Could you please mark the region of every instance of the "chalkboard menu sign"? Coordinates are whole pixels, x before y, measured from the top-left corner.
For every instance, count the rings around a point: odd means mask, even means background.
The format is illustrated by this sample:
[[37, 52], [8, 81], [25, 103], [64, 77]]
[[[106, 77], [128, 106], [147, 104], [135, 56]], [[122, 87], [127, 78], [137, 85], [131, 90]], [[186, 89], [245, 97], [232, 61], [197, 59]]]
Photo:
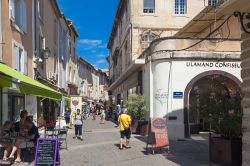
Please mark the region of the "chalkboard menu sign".
[[39, 138], [37, 142], [36, 152], [35, 161], [35, 166], [54, 166], [59, 165], [60, 163], [58, 164], [59, 160], [59, 152], [58, 143], [58, 139], [50, 138]]

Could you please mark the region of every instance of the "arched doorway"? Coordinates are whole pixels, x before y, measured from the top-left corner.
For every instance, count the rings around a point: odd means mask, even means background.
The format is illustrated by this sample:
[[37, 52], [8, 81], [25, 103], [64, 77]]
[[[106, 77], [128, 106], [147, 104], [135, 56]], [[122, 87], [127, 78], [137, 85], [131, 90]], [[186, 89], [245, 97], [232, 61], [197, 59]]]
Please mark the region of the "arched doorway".
[[201, 131], [210, 131], [215, 129], [212, 123], [210, 118], [212, 114], [217, 113], [211, 111], [215, 110], [215, 111], [219, 108], [212, 108], [216, 106], [212, 103], [216, 100], [220, 101], [225, 104], [218, 107], [223, 107], [226, 107], [221, 109], [227, 109], [227, 102], [229, 102], [229, 99], [241, 93], [241, 81], [233, 75], [223, 71], [213, 70], [215, 71], [210, 71], [202, 73], [193, 78], [189, 83], [186, 88], [184, 94], [184, 115], [185, 133], [185, 137], [190, 137], [190, 134], [197, 134]]

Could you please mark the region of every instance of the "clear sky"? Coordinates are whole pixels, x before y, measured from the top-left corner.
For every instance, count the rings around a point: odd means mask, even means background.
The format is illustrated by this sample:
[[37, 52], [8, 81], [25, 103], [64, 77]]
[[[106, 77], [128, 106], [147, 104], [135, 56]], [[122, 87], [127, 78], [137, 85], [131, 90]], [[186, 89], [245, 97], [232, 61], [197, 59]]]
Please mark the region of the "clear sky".
[[74, 23], [80, 35], [78, 41], [77, 55], [82, 57], [96, 67], [101, 69], [108, 68], [108, 64], [105, 58], [109, 55], [108, 50], [106, 48], [109, 36], [111, 31], [115, 13], [117, 5], [119, 0], [57, 0], [61, 11], [67, 17], [65, 18], [71, 19]]

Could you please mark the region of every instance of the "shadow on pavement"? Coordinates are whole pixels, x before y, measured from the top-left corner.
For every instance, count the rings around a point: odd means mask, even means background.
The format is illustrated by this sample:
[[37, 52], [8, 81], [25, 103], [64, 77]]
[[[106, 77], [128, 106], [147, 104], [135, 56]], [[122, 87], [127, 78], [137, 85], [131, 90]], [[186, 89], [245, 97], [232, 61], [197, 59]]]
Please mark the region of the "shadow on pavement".
[[[167, 148], [156, 148], [155, 150], [155, 154], [160, 154], [164, 156], [167, 159], [177, 164], [184, 166], [188, 166], [192, 165], [193, 166], [208, 165], [209, 161], [209, 153], [207, 136], [203, 134], [199, 134], [201, 135], [196, 135], [193, 137], [189, 139], [175, 140], [170, 140], [170, 149], [169, 153], [166, 152], [168, 152]], [[153, 150], [151, 145], [150, 144], [147, 150], [146, 148], [147, 138], [148, 137], [144, 136], [137, 135], [133, 137], [145, 143], [145, 147], [143, 151], [141, 152], [145, 155], [152, 155], [152, 150]]]

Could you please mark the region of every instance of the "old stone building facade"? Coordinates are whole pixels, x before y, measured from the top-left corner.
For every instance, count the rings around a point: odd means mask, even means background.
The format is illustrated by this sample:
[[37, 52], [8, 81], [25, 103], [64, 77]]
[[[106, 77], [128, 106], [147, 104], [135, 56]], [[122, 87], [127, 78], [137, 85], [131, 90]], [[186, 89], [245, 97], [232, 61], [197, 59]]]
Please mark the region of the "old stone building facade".
[[84, 99], [84, 101], [95, 101], [93, 100], [97, 101], [101, 100], [102, 101], [107, 101], [108, 99], [107, 89], [108, 83], [108, 78], [106, 74], [106, 73], [99, 69], [96, 69], [95, 67], [85, 60], [79, 56], [78, 61], [79, 83], [78, 88], [79, 86], [79, 95], [83, 97]]
[[[172, 36], [209, 3], [207, 2], [197, 0], [190, 2], [180, 4], [173, 0], [169, 1], [161, 0], [150, 0], [146, 1], [140, 0], [121, 0], [117, 8], [112, 30], [107, 47], [110, 51], [109, 59], [110, 73], [110, 81], [111, 79], [109, 90], [112, 91], [112, 97], [113, 103], [119, 103], [127, 98], [128, 94], [135, 93], [142, 93], [142, 71], [134, 72], [131, 70], [135, 70], [146, 62], [137, 59], [141, 54], [150, 44], [154, 40], [161, 37]], [[130, 74], [131, 79], [127, 79]]]

